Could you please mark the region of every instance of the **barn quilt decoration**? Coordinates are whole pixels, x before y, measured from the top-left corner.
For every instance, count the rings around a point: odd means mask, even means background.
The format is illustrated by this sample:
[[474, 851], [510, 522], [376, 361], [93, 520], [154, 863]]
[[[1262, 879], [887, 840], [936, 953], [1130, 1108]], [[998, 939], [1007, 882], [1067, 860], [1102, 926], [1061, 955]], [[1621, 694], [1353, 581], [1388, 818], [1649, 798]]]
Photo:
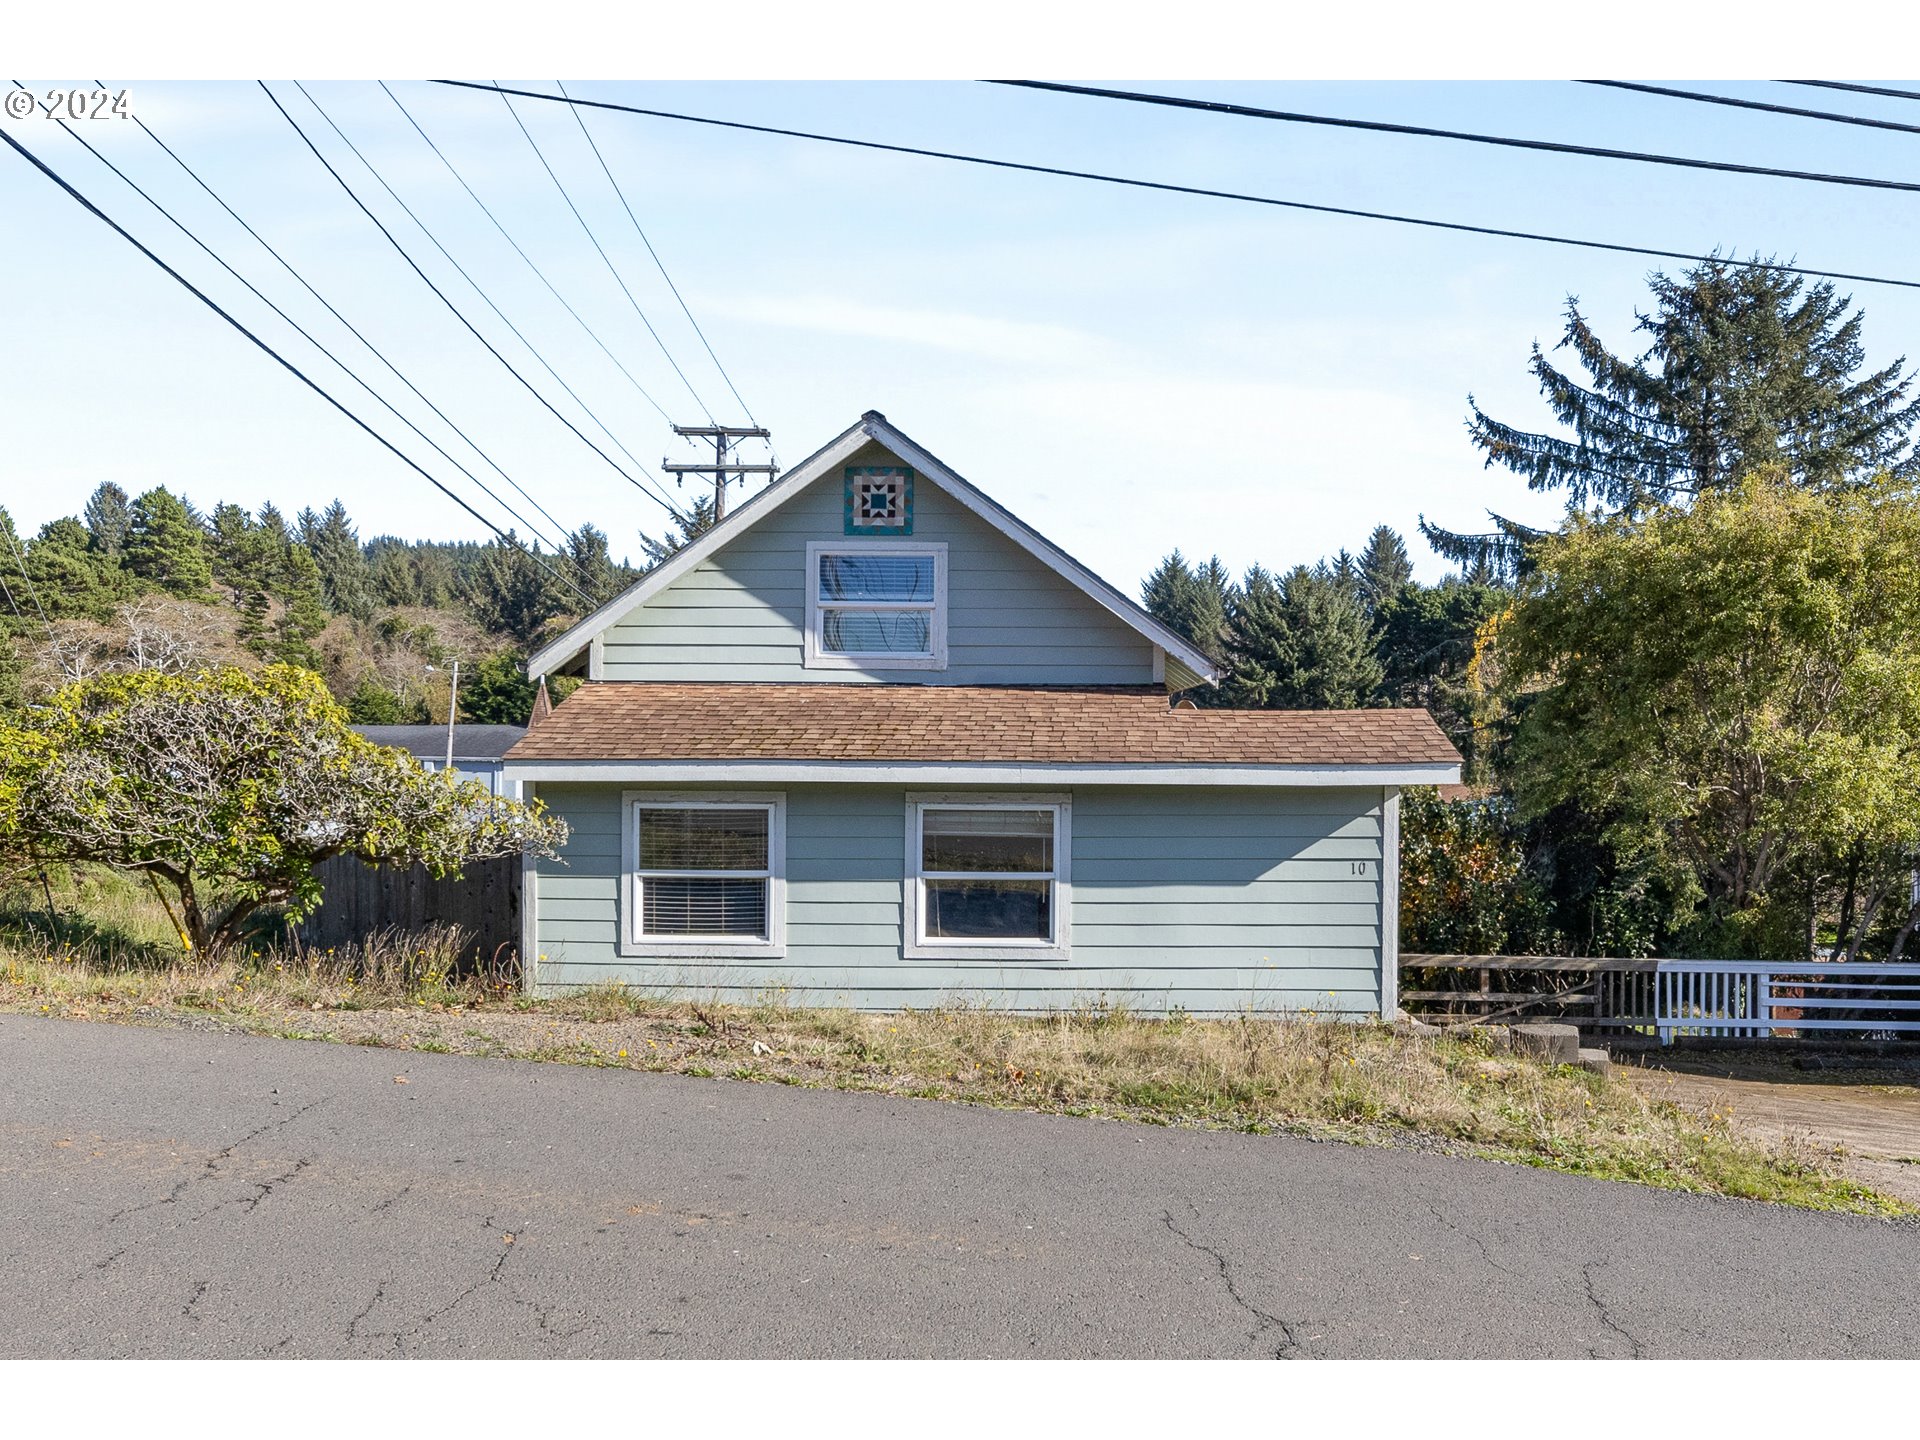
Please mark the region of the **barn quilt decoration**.
[[848, 466], [845, 473], [844, 534], [851, 536], [904, 536], [913, 534], [913, 470], [903, 466]]

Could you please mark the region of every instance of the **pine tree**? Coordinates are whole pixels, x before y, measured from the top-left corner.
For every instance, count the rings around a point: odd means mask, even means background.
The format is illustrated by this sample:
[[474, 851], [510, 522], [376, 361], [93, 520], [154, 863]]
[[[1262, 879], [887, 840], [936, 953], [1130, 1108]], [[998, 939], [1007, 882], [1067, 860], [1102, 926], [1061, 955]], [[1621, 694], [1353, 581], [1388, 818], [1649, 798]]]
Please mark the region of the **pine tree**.
[[1371, 532], [1367, 546], [1357, 561], [1358, 593], [1370, 613], [1376, 613], [1413, 580], [1412, 564], [1404, 542], [1397, 532], [1383, 523]]
[[1142, 586], [1143, 603], [1150, 614], [1211, 657], [1222, 659], [1228, 652], [1228, 616], [1235, 592], [1229, 574], [1216, 556], [1193, 570], [1178, 549], [1167, 555]]
[[308, 548], [297, 542], [289, 542], [279, 557], [274, 594], [282, 608], [275, 625], [275, 659], [316, 669], [318, 659], [309, 643], [326, 627], [329, 618], [320, 571]]
[[206, 534], [188, 507], [162, 486], [142, 494], [132, 505], [124, 551], [126, 568], [150, 586], [181, 597], [202, 598], [207, 594], [213, 578], [206, 551]]
[[326, 603], [333, 612], [363, 620], [370, 619], [377, 605], [367, 560], [342, 502], [336, 499], [318, 516], [310, 509], [302, 510], [298, 522], [298, 537], [311, 554], [322, 579]]
[[531, 554], [515, 544], [495, 544], [485, 547], [480, 564], [469, 577], [465, 588], [468, 607], [481, 625], [492, 633], [509, 635], [523, 644], [531, 644], [550, 618], [576, 611], [579, 597], [563, 589]]
[[70, 516], [48, 522], [25, 550], [25, 572], [32, 582], [31, 590], [51, 618], [79, 616], [105, 622], [116, 606], [131, 596], [134, 586], [119, 565], [93, 546], [93, 537], [80, 521]]
[[463, 674], [460, 696], [461, 719], [470, 723], [525, 725], [533, 707], [537, 686], [525, 675], [520, 656], [515, 651], [505, 650], [485, 658], [474, 667], [470, 675]]
[[689, 515], [675, 517], [678, 534], [670, 532], [657, 539], [643, 532], [638, 536], [646, 559], [641, 571], [650, 569], [682, 548], [691, 541], [712, 528], [716, 522], [712, 498], [697, 498]]
[[[608, 535], [589, 523], [583, 525], [567, 537], [566, 563], [555, 566], [591, 596], [594, 606], [613, 597], [622, 588], [619, 570], [611, 560]], [[576, 594], [570, 606], [577, 614], [582, 603]]]
[[1279, 582], [1257, 565], [1243, 578], [1234, 612], [1232, 672], [1225, 687], [1227, 702], [1238, 708], [1307, 709], [1356, 708], [1374, 704], [1384, 674], [1375, 649], [1374, 626], [1356, 595], [1331, 574], [1299, 565]]
[[[1648, 337], [1648, 349], [1631, 360], [1608, 349], [1570, 297], [1561, 348], [1570, 349], [1587, 376], [1583, 382], [1553, 365], [1535, 344], [1529, 365], [1556, 420], [1571, 433], [1534, 432], [1492, 419], [1469, 397], [1471, 438], [1486, 460], [1521, 474], [1533, 490], [1564, 492], [1569, 509], [1628, 514], [1726, 488], [1765, 465], [1780, 462], [1799, 483], [1822, 489], [1885, 470], [1903, 478], [1920, 473], [1920, 456], [1908, 443], [1920, 409], [1904, 359], [1864, 375], [1863, 313], [1825, 281], [1813, 285], [1781, 271], [1713, 259], [1676, 276], [1652, 276], [1653, 309], [1638, 314], [1636, 329]], [[1464, 536], [1421, 522], [1422, 532], [1441, 554], [1465, 565], [1482, 555], [1510, 574], [1536, 532], [1496, 514], [1492, 533]]]
[[130, 499], [121, 487], [109, 481], [98, 486], [88, 501], [84, 511], [85, 523], [93, 544], [101, 553], [117, 560], [123, 550], [131, 524]]

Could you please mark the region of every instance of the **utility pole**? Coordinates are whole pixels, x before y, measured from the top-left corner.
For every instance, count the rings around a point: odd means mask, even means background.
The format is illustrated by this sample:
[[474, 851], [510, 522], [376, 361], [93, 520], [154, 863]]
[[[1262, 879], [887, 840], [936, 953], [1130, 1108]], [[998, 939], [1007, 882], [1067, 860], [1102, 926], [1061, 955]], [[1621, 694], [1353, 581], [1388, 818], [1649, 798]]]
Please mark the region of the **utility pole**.
[[677, 463], [663, 458], [662, 471], [674, 476], [677, 485], [684, 474], [712, 475], [714, 486], [714, 519], [717, 523], [725, 514], [725, 491], [729, 478], [737, 476], [743, 479], [750, 474], [765, 474], [771, 479], [779, 474], [779, 466], [772, 464], [745, 464], [729, 460], [729, 451], [735, 441], [746, 438], [769, 438], [770, 431], [761, 427], [693, 426], [674, 425], [672, 430], [680, 436], [710, 439], [715, 446], [715, 459], [712, 464]]
[[446, 769], [449, 773], [453, 770], [455, 742], [455, 721], [457, 714], [457, 704], [460, 661], [456, 658], [452, 666], [449, 712], [447, 731]]

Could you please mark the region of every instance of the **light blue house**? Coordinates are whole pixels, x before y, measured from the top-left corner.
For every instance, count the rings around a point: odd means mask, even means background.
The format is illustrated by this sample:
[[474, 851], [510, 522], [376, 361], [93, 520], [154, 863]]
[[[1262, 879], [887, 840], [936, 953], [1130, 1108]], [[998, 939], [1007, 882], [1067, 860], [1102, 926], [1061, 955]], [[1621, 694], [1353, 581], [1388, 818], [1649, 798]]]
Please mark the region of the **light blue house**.
[[873, 412], [530, 660], [530, 674], [583, 673], [587, 682], [507, 752], [505, 778], [570, 822], [572, 836], [559, 859], [527, 862], [522, 936], [529, 985], [540, 992], [614, 981], [667, 993], [886, 1009], [960, 1001], [1036, 1012], [1105, 1000], [1144, 1010], [1395, 1013], [1398, 788], [1458, 781], [1459, 756], [1424, 711], [1220, 711], [1174, 705], [1172, 695], [1216, 680], [1216, 664]]

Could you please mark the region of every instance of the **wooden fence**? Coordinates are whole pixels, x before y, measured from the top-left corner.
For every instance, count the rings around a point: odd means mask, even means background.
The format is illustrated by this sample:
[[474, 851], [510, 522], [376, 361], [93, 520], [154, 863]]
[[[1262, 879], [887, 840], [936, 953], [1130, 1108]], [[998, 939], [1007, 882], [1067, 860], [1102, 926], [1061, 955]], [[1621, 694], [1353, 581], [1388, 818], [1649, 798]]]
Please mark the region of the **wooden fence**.
[[521, 858], [513, 856], [471, 863], [460, 878], [436, 879], [419, 865], [408, 869], [367, 865], [349, 855], [325, 861], [316, 871], [325, 891], [325, 901], [300, 927], [302, 936], [310, 945], [335, 946], [355, 942], [384, 929], [416, 930], [456, 924], [471, 935], [470, 954], [482, 959], [517, 952], [520, 941]]

